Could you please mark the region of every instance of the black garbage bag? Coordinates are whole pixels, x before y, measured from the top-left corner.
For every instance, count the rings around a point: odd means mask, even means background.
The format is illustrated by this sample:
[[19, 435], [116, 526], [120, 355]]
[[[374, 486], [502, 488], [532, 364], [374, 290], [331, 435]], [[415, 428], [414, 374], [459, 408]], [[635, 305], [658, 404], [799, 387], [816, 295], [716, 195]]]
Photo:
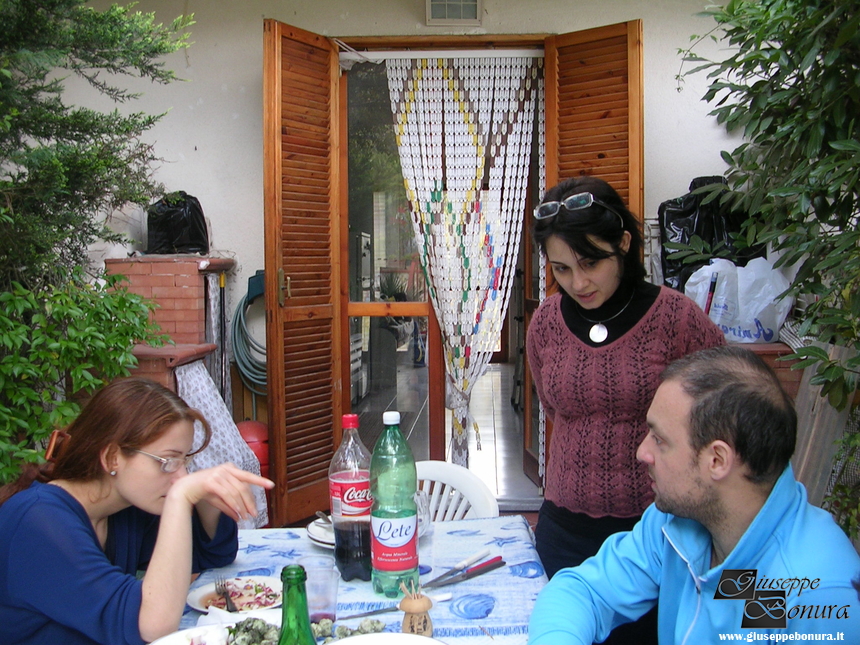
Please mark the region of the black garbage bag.
[[714, 248], [722, 240], [729, 252], [729, 258], [739, 266], [744, 266], [749, 259], [763, 254], [763, 249], [744, 249], [741, 253], [736, 250], [730, 234], [739, 232], [742, 224], [747, 217], [745, 213], [731, 210], [721, 205], [719, 199], [715, 199], [705, 204], [701, 203], [708, 194], [696, 194], [692, 192], [703, 186], [715, 183], [720, 183], [727, 186], [726, 180], [723, 176], [696, 177], [690, 184], [688, 194], [662, 202], [658, 209], [658, 218], [661, 234], [661, 261], [664, 284], [683, 293], [686, 281], [699, 267], [706, 265], [707, 261], [686, 264], [681, 260], [674, 260], [667, 257], [674, 250], [665, 248], [667, 242], [688, 244], [695, 234]]
[[172, 254], [195, 253], [207, 254], [209, 250], [209, 238], [203, 210], [197, 198], [182, 191], [167, 194], [147, 208], [148, 237], [146, 254]]

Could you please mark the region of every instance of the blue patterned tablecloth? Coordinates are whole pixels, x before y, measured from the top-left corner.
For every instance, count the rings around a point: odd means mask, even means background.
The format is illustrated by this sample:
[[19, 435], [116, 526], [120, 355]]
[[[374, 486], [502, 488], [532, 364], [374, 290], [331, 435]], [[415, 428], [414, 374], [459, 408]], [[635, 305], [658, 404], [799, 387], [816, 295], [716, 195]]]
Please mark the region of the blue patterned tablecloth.
[[[528, 620], [538, 593], [548, 580], [534, 547], [533, 533], [523, 516], [505, 516], [496, 518], [434, 523], [432, 533], [419, 539], [419, 557], [422, 582], [427, 582], [465, 558], [483, 549], [489, 549], [491, 557], [501, 555], [507, 566], [466, 581], [427, 591], [431, 593], [452, 592], [453, 599], [435, 605], [430, 614], [434, 627], [434, 637], [448, 644], [491, 645], [526, 644]], [[229, 577], [254, 575], [279, 577], [282, 568], [309, 554], [332, 553], [311, 540], [304, 529], [278, 529], [240, 530], [239, 535], [239, 553], [234, 563], [218, 570], [204, 572], [193, 585], [192, 590], [213, 582], [216, 573]], [[337, 613], [343, 616], [389, 606], [396, 602], [373, 593], [370, 582], [340, 580]], [[401, 611], [376, 616], [386, 624], [386, 631], [400, 631]], [[201, 614], [187, 606], [180, 627], [185, 628], [195, 626]], [[354, 629], [361, 620], [355, 619], [343, 623]]]

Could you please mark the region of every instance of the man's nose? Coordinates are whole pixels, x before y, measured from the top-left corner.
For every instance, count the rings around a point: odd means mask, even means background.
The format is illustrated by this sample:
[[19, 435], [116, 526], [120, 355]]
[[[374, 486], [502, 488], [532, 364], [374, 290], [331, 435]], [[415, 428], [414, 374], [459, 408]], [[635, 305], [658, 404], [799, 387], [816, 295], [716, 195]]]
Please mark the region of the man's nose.
[[652, 456], [651, 451], [647, 449], [646, 444], [649, 440], [649, 436], [646, 436], [637, 448], [636, 457], [638, 461], [648, 464], [652, 463]]

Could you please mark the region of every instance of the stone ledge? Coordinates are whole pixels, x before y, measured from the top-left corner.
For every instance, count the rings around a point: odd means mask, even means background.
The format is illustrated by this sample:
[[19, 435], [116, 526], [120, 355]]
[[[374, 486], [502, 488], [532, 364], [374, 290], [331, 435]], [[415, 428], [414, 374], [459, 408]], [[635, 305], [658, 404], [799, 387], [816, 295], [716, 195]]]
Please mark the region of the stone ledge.
[[213, 343], [202, 343], [200, 344], [186, 344], [166, 345], [162, 347], [155, 347], [141, 344], [134, 346], [133, 353], [139, 360], [163, 360], [168, 367], [177, 367], [203, 358], [217, 349], [217, 345]]
[[200, 256], [188, 254], [170, 254], [160, 255], [155, 254], [151, 255], [141, 255], [123, 258], [109, 258], [104, 261], [106, 265], [126, 263], [134, 264], [147, 263], [188, 263], [193, 262], [197, 264], [198, 271], [206, 273], [211, 272], [224, 272], [232, 270], [235, 265], [235, 260], [231, 258], [227, 258], [206, 256]]
[[148, 378], [175, 392], [177, 388], [174, 371], [176, 367], [202, 359], [217, 349], [217, 345], [212, 343], [201, 343], [199, 344], [180, 344], [155, 347], [139, 344], [134, 347], [133, 353], [138, 360], [138, 366], [132, 370], [132, 375]]

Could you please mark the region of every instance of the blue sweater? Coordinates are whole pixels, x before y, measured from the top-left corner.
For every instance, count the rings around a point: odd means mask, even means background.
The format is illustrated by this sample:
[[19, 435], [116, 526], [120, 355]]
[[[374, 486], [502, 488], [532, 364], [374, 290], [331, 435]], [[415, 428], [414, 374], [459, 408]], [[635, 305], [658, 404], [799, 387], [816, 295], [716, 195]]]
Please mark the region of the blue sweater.
[[[0, 509], [0, 643], [37, 645], [104, 645], [142, 644], [138, 623], [142, 583], [136, 576], [139, 570], [145, 569], [155, 544], [159, 518], [132, 507], [110, 516], [107, 544], [103, 552], [84, 508], [66, 491], [57, 486], [34, 483], [30, 488], [13, 496]], [[210, 541], [195, 514], [193, 525], [193, 571], [222, 566], [234, 561], [238, 547], [236, 522], [223, 514], [215, 537]]]
[[[804, 487], [795, 480], [790, 465], [778, 480], [767, 501], [724, 562], [710, 569], [711, 536], [699, 522], [663, 513], [651, 505], [632, 531], [616, 534], [606, 541], [598, 553], [580, 566], [561, 570], [540, 593], [530, 620], [529, 645], [586, 645], [604, 640], [614, 626], [637, 619], [659, 600], [658, 632], [660, 645], [696, 645], [721, 642], [720, 633], [743, 635], [743, 641], [776, 635], [805, 634], [842, 634], [843, 643], [860, 644], [860, 603], [850, 581], [860, 573], [860, 556], [827, 512], [808, 504]], [[785, 627], [757, 628], [741, 626], [745, 615], [759, 620], [762, 604], [769, 606], [772, 617], [786, 619]], [[762, 597], [748, 601], [734, 598], [714, 598], [719, 588], [723, 595], [734, 594], [751, 580]], [[771, 597], [785, 591], [784, 605]], [[752, 576], [729, 570], [754, 570]]]

